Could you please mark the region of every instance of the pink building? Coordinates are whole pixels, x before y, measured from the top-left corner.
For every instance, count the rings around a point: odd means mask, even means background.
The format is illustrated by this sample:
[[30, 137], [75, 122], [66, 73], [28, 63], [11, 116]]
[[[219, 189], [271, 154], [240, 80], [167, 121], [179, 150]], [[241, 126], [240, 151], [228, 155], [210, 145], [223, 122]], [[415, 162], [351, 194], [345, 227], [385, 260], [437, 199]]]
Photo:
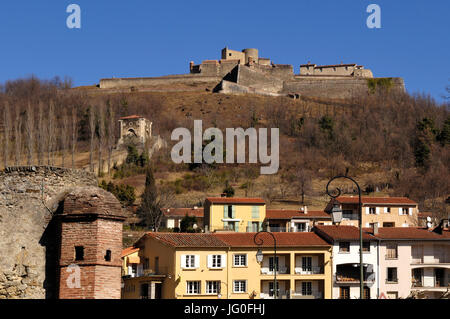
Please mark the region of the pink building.
[[448, 221], [433, 229], [410, 227], [388, 227], [376, 229], [365, 229], [379, 239], [379, 286], [378, 297], [391, 299], [408, 297], [412, 291], [417, 291], [427, 298], [438, 298], [450, 288], [450, 232], [448, 228]]

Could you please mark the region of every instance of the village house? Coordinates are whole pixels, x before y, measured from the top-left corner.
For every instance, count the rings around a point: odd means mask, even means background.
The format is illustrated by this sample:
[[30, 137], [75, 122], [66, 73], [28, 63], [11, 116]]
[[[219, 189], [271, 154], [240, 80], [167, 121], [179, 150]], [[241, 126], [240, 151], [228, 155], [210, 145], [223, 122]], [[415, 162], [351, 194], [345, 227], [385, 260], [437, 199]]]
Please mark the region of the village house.
[[[380, 227], [406, 227], [418, 225], [418, 204], [415, 202], [405, 197], [368, 197], [362, 196], [362, 223], [363, 227], [371, 227], [375, 222]], [[330, 213], [334, 205], [338, 206], [342, 211], [342, 220], [341, 225], [349, 225], [358, 226], [359, 216], [358, 210], [359, 200], [358, 196], [340, 196], [335, 199], [330, 200], [325, 209], [326, 213]]]
[[390, 299], [401, 298], [405, 298], [415, 291], [427, 298], [438, 298], [450, 289], [450, 232], [448, 228], [448, 219], [444, 223], [432, 229], [412, 227], [380, 228], [371, 233], [379, 239], [379, 295]]
[[[274, 299], [273, 272], [277, 270], [277, 293], [280, 298], [331, 298], [331, 246], [324, 240], [312, 232], [298, 233], [274, 233], [277, 243], [277, 259], [273, 259], [273, 238], [264, 233], [257, 237], [263, 241], [261, 246], [256, 245], [254, 241], [255, 233], [247, 233], [223, 232], [206, 234], [202, 233], [153, 233], [149, 232], [139, 239], [134, 246], [139, 249], [139, 256], [145, 263], [143, 276], [123, 279], [123, 299], [157, 298], [182, 299], [186, 298], [207, 299]], [[258, 262], [256, 256], [260, 248], [263, 255], [262, 262]]]
[[298, 210], [288, 209], [267, 209], [266, 212], [265, 222], [267, 230], [273, 232], [309, 232], [316, 225], [322, 225], [331, 224], [331, 218], [329, 214], [319, 210], [308, 210], [307, 205]]
[[166, 208], [162, 209], [163, 215], [160, 226], [161, 228], [172, 229], [176, 228], [180, 229], [181, 225], [180, 224], [181, 220], [186, 216], [195, 217], [197, 221], [196, 226], [201, 229], [203, 228], [203, 218], [204, 216], [203, 207], [196, 207], [196, 206], [192, 208]]

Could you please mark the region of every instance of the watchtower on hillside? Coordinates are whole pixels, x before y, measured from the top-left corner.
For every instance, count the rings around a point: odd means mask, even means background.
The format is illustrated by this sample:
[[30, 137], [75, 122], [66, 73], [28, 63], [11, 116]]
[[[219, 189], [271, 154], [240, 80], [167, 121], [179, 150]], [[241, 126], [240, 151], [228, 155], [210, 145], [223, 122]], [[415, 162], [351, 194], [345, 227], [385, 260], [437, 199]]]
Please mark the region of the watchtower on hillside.
[[119, 118], [120, 128], [120, 137], [118, 142], [118, 146], [120, 145], [129, 143], [129, 142], [137, 144], [138, 143], [144, 144], [151, 138], [152, 130], [152, 122], [144, 117], [136, 115], [129, 116]]

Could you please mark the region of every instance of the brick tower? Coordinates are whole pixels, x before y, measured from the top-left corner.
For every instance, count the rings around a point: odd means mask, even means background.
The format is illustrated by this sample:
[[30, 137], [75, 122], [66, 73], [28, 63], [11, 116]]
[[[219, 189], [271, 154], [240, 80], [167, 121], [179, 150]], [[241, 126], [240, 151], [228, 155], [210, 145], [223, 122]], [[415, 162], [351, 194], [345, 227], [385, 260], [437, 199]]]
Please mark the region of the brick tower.
[[59, 285], [59, 299], [120, 299], [121, 293], [121, 267], [122, 235], [122, 224], [125, 218], [120, 203], [111, 193], [96, 187], [85, 187], [72, 190], [64, 199], [62, 208], [59, 214], [60, 222]]

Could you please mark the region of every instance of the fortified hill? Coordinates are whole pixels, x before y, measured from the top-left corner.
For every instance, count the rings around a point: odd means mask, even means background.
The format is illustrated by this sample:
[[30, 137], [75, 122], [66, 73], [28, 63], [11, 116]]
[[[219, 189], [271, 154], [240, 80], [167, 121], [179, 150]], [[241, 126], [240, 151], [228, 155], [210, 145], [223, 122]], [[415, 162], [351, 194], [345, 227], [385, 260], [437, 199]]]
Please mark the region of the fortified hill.
[[226, 47], [221, 52], [221, 60], [205, 60], [196, 65], [192, 60], [189, 64], [189, 74], [183, 74], [158, 77], [126, 78], [117, 78], [101, 79], [99, 85], [100, 89], [122, 89], [137, 90], [145, 88], [153, 88], [163, 85], [174, 85], [178, 84], [193, 85], [211, 85], [215, 87], [214, 92], [234, 94], [249, 93], [277, 96], [291, 96], [295, 97], [301, 95], [334, 98], [349, 98], [356, 95], [372, 93], [379, 87], [401, 92], [405, 90], [403, 78], [374, 78], [372, 71], [359, 64], [354, 63], [326, 65], [318, 65], [309, 63], [299, 65], [297, 75], [292, 64], [275, 64], [269, 58], [259, 57], [259, 50], [252, 48], [248, 48], [241, 51], [232, 50]]

